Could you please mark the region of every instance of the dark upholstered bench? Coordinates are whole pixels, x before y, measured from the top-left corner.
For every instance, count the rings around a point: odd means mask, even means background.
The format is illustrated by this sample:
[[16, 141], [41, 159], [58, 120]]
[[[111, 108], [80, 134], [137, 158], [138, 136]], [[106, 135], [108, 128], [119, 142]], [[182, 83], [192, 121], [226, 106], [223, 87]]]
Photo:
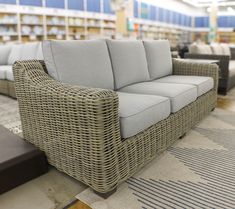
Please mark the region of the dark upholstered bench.
[[44, 153], [37, 149], [36, 147], [20, 138], [20, 137], [12, 133], [7, 129], [1, 126], [0, 127], [0, 194], [16, 187], [17, 186], [22, 184], [47, 172], [48, 170], [48, 165]]

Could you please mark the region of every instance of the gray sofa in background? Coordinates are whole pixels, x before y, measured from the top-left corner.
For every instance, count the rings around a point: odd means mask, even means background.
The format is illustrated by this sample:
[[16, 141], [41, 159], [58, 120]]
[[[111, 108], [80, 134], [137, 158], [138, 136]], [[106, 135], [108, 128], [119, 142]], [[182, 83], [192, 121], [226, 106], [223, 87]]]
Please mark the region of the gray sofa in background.
[[218, 60], [219, 62], [220, 73], [219, 78], [219, 83], [218, 92], [222, 94], [226, 95], [229, 90], [235, 86], [235, 60], [234, 51], [232, 54], [230, 48], [228, 44], [219, 44], [215, 43], [210, 45], [202, 44], [193, 44], [189, 46], [189, 53], [185, 53], [185, 58], [197, 59], [201, 59]]
[[14, 62], [21, 60], [38, 59], [43, 59], [41, 44], [40, 42], [35, 42], [33, 43], [9, 45], [4, 45], [0, 46], [0, 93], [14, 98], [16, 97], [15, 92], [14, 83], [13, 70], [12, 65], [13, 67]]

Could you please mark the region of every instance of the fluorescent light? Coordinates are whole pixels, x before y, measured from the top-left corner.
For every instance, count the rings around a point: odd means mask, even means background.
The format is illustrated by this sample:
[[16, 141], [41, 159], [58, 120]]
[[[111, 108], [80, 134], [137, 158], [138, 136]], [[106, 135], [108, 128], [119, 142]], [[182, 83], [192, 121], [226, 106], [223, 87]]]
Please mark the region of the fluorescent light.
[[235, 1], [229, 0], [181, 0], [184, 2], [196, 7], [209, 7], [213, 2], [217, 4], [219, 6], [231, 6], [235, 5]]

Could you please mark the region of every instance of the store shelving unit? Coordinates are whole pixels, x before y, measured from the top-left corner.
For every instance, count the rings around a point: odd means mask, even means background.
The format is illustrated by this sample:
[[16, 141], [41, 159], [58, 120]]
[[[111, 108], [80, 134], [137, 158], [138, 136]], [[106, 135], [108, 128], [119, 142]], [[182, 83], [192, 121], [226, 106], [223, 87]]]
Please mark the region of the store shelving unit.
[[24, 14], [20, 14], [20, 23], [19, 21], [21, 32], [21, 41], [25, 42], [32, 41], [40, 41], [42, 40], [44, 36], [43, 25], [43, 15]]
[[128, 20], [130, 21], [132, 26], [129, 27], [129, 35], [132, 37], [136, 36], [136, 38], [143, 39], [150, 39], [154, 40], [159, 39], [168, 39], [170, 42], [172, 47], [175, 47], [177, 44], [190, 42], [192, 38], [192, 28], [190, 27], [181, 27], [176, 25], [158, 22], [159, 21], [153, 21], [134, 18], [135, 19]]
[[[51, 8], [52, 1], [48, 0], [41, 0], [37, 0], [37, 6], [20, 5], [20, 1], [16, 0], [16, 4], [1, 4], [0, 0], [0, 42], [19, 42], [40, 41], [44, 39], [63, 39], [71, 40], [88, 39], [100, 37], [111, 37], [115, 36], [116, 18], [114, 14], [104, 13], [104, 9], [107, 4], [108, 0], [100, 0], [100, 11], [87, 11], [87, 0], [65, 0], [65, 5], [58, 1], [57, 8]], [[79, 8], [74, 8], [74, 2], [80, 2], [83, 8], [82, 12]], [[91, 0], [88, 4], [92, 4]], [[93, 9], [90, 5], [89, 9]]]
[[5, 13], [0, 13], [0, 40], [1, 42], [16, 41], [18, 40], [19, 29], [18, 24], [18, 16], [16, 14], [12, 13], [7, 13], [3, 12]]
[[130, 37], [135, 37], [141, 39], [168, 39], [173, 47], [179, 44], [184, 43], [189, 43], [192, 39], [192, 19], [191, 15], [187, 15], [182, 13], [153, 5], [147, 4], [140, 1], [134, 0], [134, 18], [129, 18], [128, 23], [128, 32]]

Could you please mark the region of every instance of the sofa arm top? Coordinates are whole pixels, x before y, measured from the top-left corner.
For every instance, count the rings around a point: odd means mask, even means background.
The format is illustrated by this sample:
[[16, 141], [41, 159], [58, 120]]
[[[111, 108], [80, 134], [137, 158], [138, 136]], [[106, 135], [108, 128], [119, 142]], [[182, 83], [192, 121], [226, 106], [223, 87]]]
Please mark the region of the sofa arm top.
[[229, 63], [230, 57], [229, 55], [223, 55], [207, 54], [199, 54], [185, 53], [184, 58], [200, 59], [204, 59], [219, 60], [227, 60]]
[[24, 79], [24, 83], [26, 80], [30, 86], [35, 88], [47, 94], [72, 98], [77, 100], [82, 99], [101, 100], [105, 99], [116, 100], [118, 99], [117, 93], [111, 90], [96, 88], [92, 88], [75, 85], [66, 84], [59, 81], [55, 80], [47, 74], [47, 72], [44, 61], [34, 60], [28, 61], [17, 61], [13, 66], [13, 70], [16, 83], [17, 83]]
[[173, 59], [173, 74], [176, 75], [184, 75], [199, 76], [212, 77], [214, 80], [214, 87], [216, 90], [218, 86], [219, 68], [216, 64], [199, 63], [187, 62], [182, 59]]

